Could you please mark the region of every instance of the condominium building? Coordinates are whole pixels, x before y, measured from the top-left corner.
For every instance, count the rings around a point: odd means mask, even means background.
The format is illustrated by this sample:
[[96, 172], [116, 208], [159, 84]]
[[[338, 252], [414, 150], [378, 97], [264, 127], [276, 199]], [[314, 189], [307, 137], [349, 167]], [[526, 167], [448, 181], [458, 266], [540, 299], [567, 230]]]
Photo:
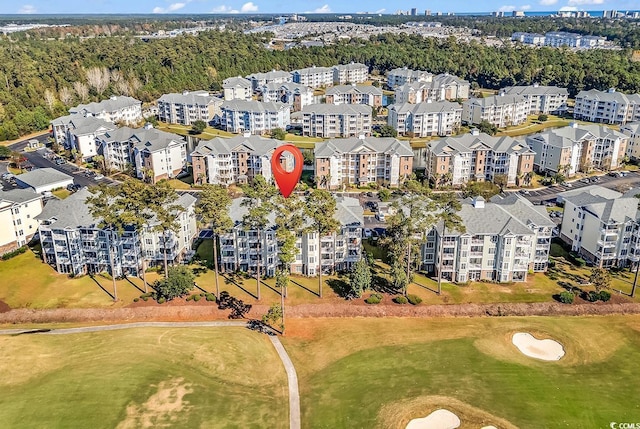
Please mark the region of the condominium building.
[[566, 113], [567, 107], [568, 92], [566, 88], [562, 88], [555, 86], [541, 86], [537, 84], [526, 86], [516, 86], [504, 88], [501, 92], [507, 95], [519, 95], [524, 97], [529, 102], [529, 109], [528, 114], [542, 113], [547, 114], [551, 113], [556, 114]]
[[92, 116], [86, 117], [76, 114], [58, 118], [51, 121], [53, 137], [57, 144], [69, 150], [76, 150], [84, 160], [89, 159], [98, 154], [98, 149], [95, 142], [96, 137], [106, 132], [118, 128], [114, 124]]
[[321, 67], [312, 66], [312, 67], [300, 69], [292, 72], [293, 82], [314, 88], [333, 85], [334, 81], [333, 74], [334, 73], [333, 68]]
[[600, 91], [593, 89], [586, 91], [580, 91], [576, 97], [574, 112], [574, 118], [587, 121], [614, 124], [624, 124], [628, 122], [633, 122], [640, 121], [640, 94], [625, 94], [617, 92], [613, 88], [606, 91]]
[[29, 189], [13, 189], [15, 190], [5, 191], [0, 190], [0, 255], [7, 253], [27, 244], [37, 231], [38, 227], [38, 222], [36, 218], [42, 211], [43, 205], [43, 196]]
[[524, 44], [542, 46], [545, 44], [545, 36], [541, 34], [536, 33], [516, 32], [512, 34], [511, 40], [520, 42]]
[[222, 113], [222, 118], [221, 125], [224, 130], [234, 133], [240, 133], [263, 134], [277, 128], [285, 129], [290, 123], [290, 109], [289, 105], [279, 102], [263, 102], [253, 101], [234, 100], [225, 102], [221, 107]]
[[350, 64], [337, 65], [333, 67], [333, 83], [340, 85], [360, 83], [368, 80], [369, 74], [368, 75], [369, 69], [365, 64], [351, 62]]
[[396, 129], [398, 133], [405, 135], [410, 134], [416, 137], [439, 136], [448, 136], [456, 133], [461, 124], [462, 107], [457, 103], [446, 101], [438, 102], [425, 102], [416, 104], [404, 103], [398, 103], [388, 107], [388, 118], [387, 123]]
[[419, 82], [431, 82], [433, 77], [431, 73], [425, 71], [417, 70], [412, 70], [405, 67], [403, 68], [398, 68], [391, 70], [387, 73], [387, 83], [390, 89], [395, 87], [404, 85], [408, 83]]
[[224, 93], [224, 99], [228, 101], [231, 100], [252, 100], [253, 86], [251, 81], [240, 76], [228, 78], [224, 80], [222, 86]]
[[309, 87], [295, 83], [270, 83], [260, 86], [259, 88], [263, 102], [280, 102], [289, 105], [293, 111], [300, 111], [303, 107], [313, 103], [313, 90]]
[[576, 33], [560, 32], [547, 32], [545, 35], [544, 45], [547, 46], [558, 47], [565, 46], [577, 48], [588, 48], [605, 46], [604, 45], [606, 41], [606, 37], [591, 36], [584, 36]]
[[482, 98], [474, 98], [463, 102], [462, 122], [469, 124], [478, 124], [483, 121], [487, 121], [491, 124], [497, 127], [502, 128], [513, 125], [517, 125], [526, 121], [530, 108], [530, 104], [524, 96], [520, 95], [498, 95]]
[[536, 171], [554, 174], [560, 172], [567, 176], [573, 176], [577, 171], [588, 172], [595, 168], [607, 170], [619, 168], [623, 162], [629, 138], [624, 134], [601, 125], [580, 125], [573, 123], [568, 126], [526, 136], [527, 144], [536, 152], [534, 166]]
[[275, 149], [285, 143], [282, 141], [248, 134], [227, 138], [215, 138], [211, 140], [201, 141], [191, 155], [194, 180], [197, 184], [207, 183], [225, 185], [246, 183], [251, 180], [257, 175], [261, 175], [268, 181], [272, 180], [271, 157]]
[[428, 272], [439, 273], [444, 280], [456, 282], [478, 281], [517, 282], [526, 281], [530, 271], [537, 272], [546, 271], [548, 263], [549, 251], [554, 224], [549, 217], [545, 207], [536, 206], [518, 194], [511, 194], [505, 197], [497, 195], [487, 202], [480, 196], [462, 201], [461, 209], [457, 213], [461, 218], [466, 232], [444, 230], [441, 224], [432, 229], [427, 236], [427, 240], [422, 249], [423, 265]]
[[152, 218], [140, 234], [132, 228], [126, 228], [121, 232], [99, 226], [99, 220], [91, 215], [86, 200], [91, 194], [86, 187], [64, 199], [50, 201], [36, 219], [40, 221], [39, 232], [44, 262], [53, 267], [57, 272], [76, 276], [106, 272], [113, 276], [139, 276], [146, 260], [148, 265], [161, 264], [165, 256], [170, 263], [179, 262], [190, 249], [192, 241], [196, 234], [196, 219], [194, 211], [196, 198], [188, 194], [181, 194], [174, 204], [181, 206], [184, 210], [176, 213], [176, 221], [179, 226], [179, 232], [168, 231], [164, 236], [162, 232], [153, 231], [157, 221]]
[[307, 136], [328, 138], [339, 137], [356, 137], [362, 135], [369, 136], [371, 131], [372, 108], [366, 105], [353, 105], [345, 104], [341, 105], [325, 104], [315, 104], [307, 106], [302, 109], [303, 125], [303, 135]]
[[640, 159], [640, 122], [635, 122], [631, 123], [628, 123], [620, 127], [620, 131], [628, 137], [628, 141], [626, 153], [627, 156], [635, 160]]
[[272, 84], [280, 84], [289, 83], [293, 82], [293, 77], [291, 73], [286, 71], [277, 70], [273, 70], [265, 73], [254, 73], [245, 77], [252, 83], [252, 89], [255, 91], [261, 87], [265, 85]]
[[344, 186], [353, 185], [361, 186], [376, 182], [381, 185], [396, 186], [412, 174], [413, 160], [413, 151], [407, 141], [400, 141], [394, 138], [385, 138], [363, 137], [337, 140], [328, 140], [317, 144], [314, 151], [315, 159], [315, 176], [318, 187], [329, 189], [339, 189]]
[[[318, 233], [303, 233], [299, 235], [296, 244], [298, 251], [295, 261], [290, 266], [291, 272], [309, 276], [317, 275], [321, 266], [324, 273], [349, 270], [358, 261], [362, 258], [361, 240], [364, 223], [363, 209], [356, 198], [336, 197], [337, 210], [334, 216], [340, 225], [337, 231], [320, 238], [320, 246], [318, 246]], [[242, 199], [234, 199], [229, 212], [235, 225], [230, 232], [220, 236], [221, 268], [227, 271], [240, 271], [253, 273], [257, 271], [259, 260], [261, 272], [268, 276], [274, 276], [279, 265], [278, 250], [274, 212], [269, 217], [269, 225], [259, 233], [255, 230], [246, 230], [242, 223], [243, 217], [247, 212], [247, 207], [242, 205]]]
[[430, 181], [436, 185], [461, 185], [469, 181], [494, 181], [497, 175], [502, 175], [506, 177], [507, 186], [514, 185], [521, 179], [533, 170], [535, 152], [523, 141], [506, 136], [496, 137], [481, 133], [475, 128], [471, 133], [462, 136], [446, 138], [430, 142], [426, 149], [426, 174]]
[[107, 132], [96, 139], [100, 148], [100, 152], [103, 156], [106, 168], [121, 171], [127, 171], [132, 168], [135, 177], [154, 183], [160, 180], [176, 177], [184, 168], [187, 160], [186, 147], [186, 142], [182, 136], [164, 132], [148, 126], [136, 129], [125, 127]]
[[369, 85], [364, 85], [358, 86], [354, 85], [338, 85], [328, 89], [325, 94], [325, 99], [327, 104], [362, 104], [374, 107], [382, 107], [383, 91], [379, 88]]
[[590, 186], [559, 194], [564, 203], [564, 213], [560, 233], [560, 238], [571, 246], [572, 250], [580, 255], [587, 261], [599, 267], [625, 267], [640, 260], [640, 233], [638, 229], [638, 207], [637, 188], [624, 194], [599, 186]]
[[113, 123], [135, 124], [143, 120], [142, 111], [142, 102], [131, 97], [125, 96], [113, 96], [108, 99], [98, 102], [94, 102], [87, 104], [81, 104], [75, 107], [69, 109], [69, 113], [72, 115], [78, 114], [85, 117], [92, 116]]
[[181, 93], [164, 94], [158, 101], [158, 118], [160, 121], [174, 124], [190, 125], [199, 120], [209, 123], [214, 122], [219, 122], [221, 114], [220, 107], [224, 100], [211, 95], [206, 91], [185, 91]]

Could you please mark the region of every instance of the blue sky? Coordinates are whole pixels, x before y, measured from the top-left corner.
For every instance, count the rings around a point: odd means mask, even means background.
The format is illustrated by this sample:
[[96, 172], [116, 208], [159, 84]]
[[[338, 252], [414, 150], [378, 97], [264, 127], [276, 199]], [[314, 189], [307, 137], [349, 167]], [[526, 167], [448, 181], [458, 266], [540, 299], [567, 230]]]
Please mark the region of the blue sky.
[[622, 10], [640, 9], [640, 2], [636, 0], [487, 0], [480, 2], [470, 2], [466, 0], [439, 0], [435, 1], [399, 0], [392, 2], [385, 0], [308, 0], [302, 1], [268, 0], [130, 0], [20, 0], [16, 1], [2, 0], [0, 6], [0, 14], [97, 13], [276, 13], [311, 13], [333, 13], [358, 12], [395, 13], [398, 9], [407, 10], [416, 6], [420, 14], [426, 10], [448, 12], [487, 12], [497, 10], [509, 11], [516, 10], [544, 11], [571, 10], [607, 10], [611, 9]]

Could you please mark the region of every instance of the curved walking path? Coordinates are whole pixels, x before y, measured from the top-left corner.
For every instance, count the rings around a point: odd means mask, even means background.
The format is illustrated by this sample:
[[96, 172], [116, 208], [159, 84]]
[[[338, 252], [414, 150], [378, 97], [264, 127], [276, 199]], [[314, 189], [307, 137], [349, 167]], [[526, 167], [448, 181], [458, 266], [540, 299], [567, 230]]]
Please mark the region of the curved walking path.
[[[0, 330], [0, 335], [32, 334], [55, 335], [60, 335], [82, 333], [128, 329], [134, 328], [159, 327], [173, 328], [194, 327], [246, 327], [248, 322], [242, 321], [211, 321], [209, 322], [141, 322], [109, 325], [78, 327], [74, 328], [48, 329], [10, 329]], [[289, 401], [290, 429], [300, 429], [301, 425], [300, 420], [300, 398], [296, 371], [291, 360], [279, 339], [276, 335], [269, 335], [269, 338], [284, 366], [287, 376], [289, 391]]]

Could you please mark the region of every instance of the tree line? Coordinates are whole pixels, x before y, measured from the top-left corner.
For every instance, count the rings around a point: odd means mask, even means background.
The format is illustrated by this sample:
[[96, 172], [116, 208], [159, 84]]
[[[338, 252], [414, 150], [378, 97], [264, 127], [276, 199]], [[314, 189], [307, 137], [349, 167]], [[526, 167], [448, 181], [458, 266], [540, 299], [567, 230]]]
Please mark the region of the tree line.
[[537, 83], [567, 87], [572, 96], [582, 89], [615, 87], [622, 92], [634, 93], [640, 91], [640, 63], [631, 61], [632, 50], [592, 50], [577, 52], [561, 48], [535, 48], [520, 46], [492, 47], [476, 42], [459, 42], [453, 37], [443, 40], [412, 35], [382, 34], [363, 40], [351, 40], [323, 47], [298, 48], [282, 51], [265, 49], [264, 44], [270, 39], [271, 34], [245, 34], [238, 32], [207, 31], [199, 34], [147, 41], [130, 36], [90, 38], [73, 37], [51, 40], [31, 38], [0, 37], [0, 140], [12, 139], [36, 130], [46, 129], [49, 120], [64, 114], [75, 104], [105, 99], [111, 95], [129, 95], [146, 102], [152, 102], [164, 93], [198, 89], [219, 90], [224, 78], [275, 69], [290, 70], [312, 66], [327, 66], [354, 61], [367, 64], [373, 74], [382, 74], [398, 66], [427, 70], [434, 73], [450, 73], [468, 80], [475, 86], [497, 89], [508, 85]]

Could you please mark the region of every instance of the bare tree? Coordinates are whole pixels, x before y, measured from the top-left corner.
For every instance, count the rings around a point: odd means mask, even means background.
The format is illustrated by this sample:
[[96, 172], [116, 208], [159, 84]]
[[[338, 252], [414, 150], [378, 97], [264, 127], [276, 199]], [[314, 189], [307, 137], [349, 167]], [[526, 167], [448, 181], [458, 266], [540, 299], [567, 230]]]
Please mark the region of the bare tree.
[[70, 105], [73, 99], [73, 94], [70, 88], [68, 87], [62, 87], [59, 92], [59, 96], [61, 101], [64, 105]]
[[105, 68], [94, 67], [86, 70], [86, 75], [87, 81], [89, 86], [95, 89], [98, 94], [102, 94], [105, 90], [109, 84], [110, 80], [110, 74], [109, 70]]
[[57, 100], [56, 97], [55, 92], [47, 88], [44, 93], [44, 99], [47, 106], [50, 112], [52, 112], [54, 107]]
[[119, 69], [115, 69], [110, 71], [110, 78], [112, 82], [117, 84], [119, 82], [123, 80], [124, 78], [120, 70]]
[[130, 91], [130, 87], [128, 82], [127, 81], [123, 79], [124, 80], [120, 80], [115, 83], [116, 91], [122, 95], [129, 96], [131, 92]]
[[79, 81], [75, 81], [77, 82], [74, 82], [73, 87], [76, 93], [81, 101], [84, 102], [87, 100], [89, 92], [89, 88], [88, 88], [87, 84], [84, 83]]

